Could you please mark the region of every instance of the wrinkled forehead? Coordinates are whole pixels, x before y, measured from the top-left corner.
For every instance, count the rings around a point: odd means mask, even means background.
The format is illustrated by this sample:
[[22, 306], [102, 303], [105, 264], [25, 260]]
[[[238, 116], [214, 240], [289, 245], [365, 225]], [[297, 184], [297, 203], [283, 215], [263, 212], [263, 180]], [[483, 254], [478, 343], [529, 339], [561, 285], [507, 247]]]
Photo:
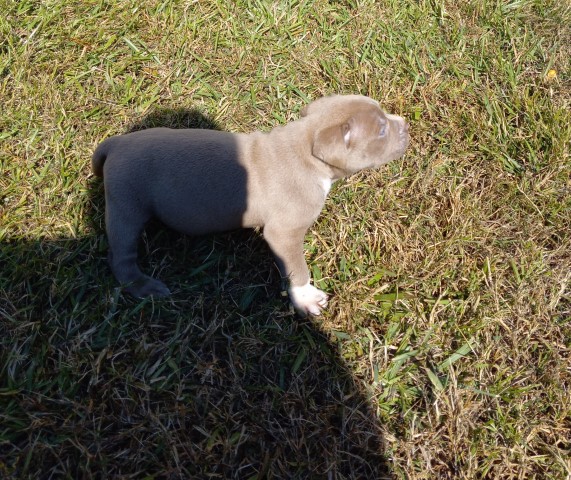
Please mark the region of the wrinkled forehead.
[[368, 97], [355, 95], [350, 95], [346, 96], [333, 96], [321, 98], [311, 103], [304, 108], [301, 113], [302, 116], [317, 114], [326, 116], [329, 120], [336, 121], [344, 121], [357, 114], [379, 115], [384, 116], [384, 114], [380, 107], [378, 102]]

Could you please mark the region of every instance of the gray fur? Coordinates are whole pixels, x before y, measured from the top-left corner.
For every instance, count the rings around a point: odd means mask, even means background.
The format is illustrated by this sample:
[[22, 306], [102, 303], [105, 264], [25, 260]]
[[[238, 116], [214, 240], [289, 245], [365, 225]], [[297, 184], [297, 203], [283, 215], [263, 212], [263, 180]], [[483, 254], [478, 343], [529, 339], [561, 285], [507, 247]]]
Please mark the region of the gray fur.
[[408, 127], [401, 117], [385, 114], [374, 100], [360, 96], [329, 96], [311, 103], [302, 110], [302, 118], [266, 133], [236, 134], [212, 130], [154, 128], [109, 138], [97, 146], [92, 159], [93, 173], [105, 177], [106, 225], [110, 249], [109, 258], [112, 271], [127, 292], [137, 297], [170, 295], [168, 288], [161, 282], [143, 274], [137, 264], [137, 242], [146, 222], [154, 217], [172, 228], [189, 235], [198, 235], [246, 227], [263, 227], [264, 236], [275, 255], [282, 276], [289, 279], [289, 293], [296, 310], [302, 314], [318, 315], [327, 303], [327, 295], [308, 284], [310, 279], [303, 251], [304, 235], [322, 210], [331, 182], [366, 168], [374, 168], [402, 156], [408, 144]]

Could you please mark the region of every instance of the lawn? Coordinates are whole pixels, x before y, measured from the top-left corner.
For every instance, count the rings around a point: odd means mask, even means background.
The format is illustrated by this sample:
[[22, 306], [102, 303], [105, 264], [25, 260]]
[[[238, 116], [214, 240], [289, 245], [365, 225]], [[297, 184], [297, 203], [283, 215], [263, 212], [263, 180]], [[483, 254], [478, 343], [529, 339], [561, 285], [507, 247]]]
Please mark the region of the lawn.
[[[0, 0], [0, 479], [220, 478], [433, 479], [449, 478], [564, 479], [571, 477], [571, 6], [564, 0], [349, 0], [343, 1], [177, 0]], [[305, 238], [306, 255], [316, 283], [332, 297], [322, 318], [301, 319], [288, 306], [274, 262], [260, 232], [246, 231], [190, 239], [152, 224], [141, 242], [142, 268], [163, 280], [174, 293], [170, 299], [138, 301], [122, 295], [107, 266], [102, 183], [90, 173], [90, 157], [96, 145], [108, 136], [151, 126], [203, 127], [234, 131], [267, 130], [297, 118], [307, 101], [332, 93], [359, 93], [378, 99], [387, 111], [407, 117], [412, 143], [404, 159], [335, 183], [322, 215]]]

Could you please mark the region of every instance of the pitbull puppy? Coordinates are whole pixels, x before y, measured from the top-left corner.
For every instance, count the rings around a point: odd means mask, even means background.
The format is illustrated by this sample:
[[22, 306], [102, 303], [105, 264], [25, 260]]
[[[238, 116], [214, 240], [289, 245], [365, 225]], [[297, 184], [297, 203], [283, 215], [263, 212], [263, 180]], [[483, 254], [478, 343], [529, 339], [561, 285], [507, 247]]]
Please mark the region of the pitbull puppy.
[[106, 208], [106, 227], [110, 249], [109, 260], [112, 271], [127, 292], [137, 297], [170, 295], [169, 289], [160, 281], [143, 274], [137, 264], [138, 239], [147, 221], [153, 217], [172, 228], [189, 235], [197, 235], [247, 227], [263, 227], [263, 235], [274, 253], [282, 277], [289, 280], [288, 292], [295, 309], [302, 315], [319, 315], [327, 303], [327, 295], [310, 284], [310, 277], [303, 250], [304, 235], [319, 215], [333, 181], [364, 169], [378, 167], [402, 156], [409, 143], [408, 127], [403, 118], [385, 113], [376, 101], [363, 96], [326, 96], [303, 107], [300, 119], [266, 133], [237, 134], [211, 130], [154, 128], [109, 138], [99, 145], [92, 158], [93, 174], [104, 177]]

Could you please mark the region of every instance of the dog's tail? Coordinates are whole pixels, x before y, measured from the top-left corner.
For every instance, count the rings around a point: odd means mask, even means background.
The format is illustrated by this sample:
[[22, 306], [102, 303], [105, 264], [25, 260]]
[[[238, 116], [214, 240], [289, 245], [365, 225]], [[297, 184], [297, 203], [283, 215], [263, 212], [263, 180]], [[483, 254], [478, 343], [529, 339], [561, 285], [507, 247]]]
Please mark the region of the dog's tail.
[[111, 146], [114, 139], [112, 137], [103, 141], [96, 149], [93, 154], [91, 162], [92, 166], [92, 171], [96, 176], [103, 177], [103, 167]]

